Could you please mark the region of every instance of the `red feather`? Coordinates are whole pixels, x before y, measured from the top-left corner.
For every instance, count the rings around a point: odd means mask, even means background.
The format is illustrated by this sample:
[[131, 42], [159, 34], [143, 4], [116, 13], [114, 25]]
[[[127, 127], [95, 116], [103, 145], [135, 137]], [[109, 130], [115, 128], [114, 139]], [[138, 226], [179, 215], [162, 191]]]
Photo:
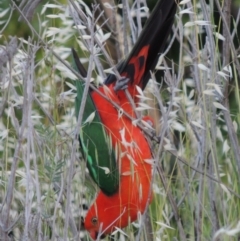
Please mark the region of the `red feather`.
[[[113, 146], [118, 146], [118, 160], [120, 168], [120, 184], [119, 191], [115, 194], [111, 196], [107, 196], [101, 192], [98, 195], [95, 201], [89, 210], [85, 220], [85, 228], [89, 231], [92, 238], [96, 239], [99, 231], [102, 231], [103, 234], [107, 234], [113, 231], [115, 226], [122, 228], [127, 226], [131, 222], [137, 219], [138, 212], [143, 213], [148, 202], [150, 202], [151, 196], [151, 187], [150, 189], [152, 166], [144, 160], [152, 159], [151, 151], [147, 142], [141, 130], [137, 127], [133, 125], [129, 118], [124, 116], [119, 117], [118, 112], [109, 102], [104, 99], [97, 93], [93, 91], [92, 96], [98, 110], [103, 123], [104, 123], [109, 134], [112, 138]], [[122, 108], [127, 109], [132, 109], [128, 102], [123, 103], [119, 102]], [[118, 98], [112, 89], [109, 96], [112, 100], [116, 101]], [[96, 216], [98, 220], [96, 223], [91, 221]], [[104, 88], [101, 86], [100, 91], [104, 93]]]
[[[151, 200], [151, 176], [152, 168], [151, 164], [147, 163], [147, 160], [152, 159], [151, 151], [147, 141], [141, 130], [137, 127], [133, 125], [131, 120], [118, 112], [109, 102], [96, 92], [91, 92], [92, 97], [101, 119], [104, 124], [109, 135], [111, 135], [113, 147], [117, 146], [118, 152], [118, 160], [120, 171], [120, 186], [118, 192], [111, 196], [107, 196], [102, 192], [99, 193], [95, 201], [89, 210], [85, 220], [84, 228], [89, 231], [92, 238], [96, 239], [99, 232], [102, 232], [104, 235], [112, 232], [115, 226], [120, 228], [125, 227], [131, 222], [137, 219], [138, 212], [143, 213], [147, 205]], [[133, 109], [126, 97], [124, 91], [118, 91], [117, 93], [113, 90], [114, 84], [107, 86], [102, 86], [98, 89], [113, 101], [120, 105], [123, 110], [128, 112], [133, 118], [135, 116]], [[131, 59], [130, 63], [134, 65], [138, 71], [135, 72], [134, 79], [136, 83], [127, 87], [131, 94], [135, 93], [136, 84], [138, 84], [144, 71], [145, 63], [142, 70], [139, 68], [140, 64], [139, 58], [142, 57], [146, 58], [148, 47], [144, 47], [138, 56]], [[95, 221], [97, 216], [97, 222]]]
[[[102, 121], [109, 136], [111, 136], [113, 148], [117, 148], [117, 155], [120, 177], [120, 184], [118, 192], [110, 196], [106, 196], [103, 192], [100, 191], [86, 216], [84, 225], [85, 229], [89, 231], [91, 237], [95, 240], [98, 236], [103, 236], [114, 231], [115, 227], [123, 228], [137, 219], [138, 213], [143, 213], [151, 199], [152, 195], [151, 190], [152, 166], [149, 160], [153, 159], [150, 147], [142, 131], [136, 126], [134, 126], [131, 120], [125, 116], [110, 103], [95, 91], [91, 91], [91, 95]], [[134, 47], [128, 58], [119, 68], [119, 72], [122, 77], [126, 77], [130, 79], [127, 89], [137, 105], [138, 99], [135, 97], [137, 85], [144, 90], [150, 75], [150, 70], [154, 70], [159, 54], [163, 50], [168, 36], [172, 26], [173, 20], [176, 10], [176, 4], [174, 0], [161, 0], [156, 6], [138, 41]], [[123, 90], [114, 91], [114, 87], [116, 83], [116, 76], [110, 75], [105, 82], [104, 86], [99, 87], [99, 91], [115, 102], [126, 112], [135, 118], [135, 113]]]

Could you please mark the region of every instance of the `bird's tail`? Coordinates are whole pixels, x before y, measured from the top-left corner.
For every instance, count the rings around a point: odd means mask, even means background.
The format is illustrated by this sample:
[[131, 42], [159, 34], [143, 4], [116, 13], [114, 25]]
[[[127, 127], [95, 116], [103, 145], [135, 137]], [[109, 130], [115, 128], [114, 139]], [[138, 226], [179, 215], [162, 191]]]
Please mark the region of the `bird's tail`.
[[[127, 76], [130, 80], [130, 85], [133, 86], [137, 85], [144, 89], [150, 77], [150, 71], [153, 71], [157, 63], [159, 57], [161, 53], [163, 53], [168, 37], [172, 28], [173, 21], [176, 12], [177, 4], [174, 0], [162, 0], [158, 2], [145, 25], [136, 43], [133, 48], [128, 57], [121, 65], [118, 69], [121, 76]], [[110, 84], [116, 81], [116, 76], [111, 75], [106, 79], [105, 84]]]

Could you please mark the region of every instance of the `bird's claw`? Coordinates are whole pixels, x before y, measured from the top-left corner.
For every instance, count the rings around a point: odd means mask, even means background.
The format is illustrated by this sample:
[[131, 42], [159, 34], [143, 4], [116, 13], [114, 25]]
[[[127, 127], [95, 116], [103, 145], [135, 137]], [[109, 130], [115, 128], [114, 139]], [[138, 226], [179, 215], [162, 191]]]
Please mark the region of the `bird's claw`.
[[121, 77], [120, 79], [116, 81], [116, 83], [114, 87], [114, 91], [116, 92], [120, 90], [124, 90], [127, 89], [128, 85], [130, 79], [126, 77]]

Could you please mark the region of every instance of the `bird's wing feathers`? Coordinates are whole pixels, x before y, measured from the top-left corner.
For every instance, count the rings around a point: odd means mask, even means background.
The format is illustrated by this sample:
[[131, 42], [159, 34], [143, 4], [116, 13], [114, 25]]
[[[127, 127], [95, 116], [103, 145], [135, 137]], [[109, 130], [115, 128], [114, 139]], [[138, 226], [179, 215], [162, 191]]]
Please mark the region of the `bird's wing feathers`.
[[[119, 182], [119, 174], [115, 157], [115, 154], [112, 145], [111, 140], [106, 133], [104, 125], [102, 123], [97, 110], [92, 99], [90, 94], [88, 94], [85, 107], [83, 114], [83, 119], [79, 134], [80, 145], [85, 159], [86, 159], [88, 169], [91, 176], [94, 181], [105, 194], [110, 195], [114, 193], [118, 190]], [[77, 96], [76, 95], [75, 107], [77, 119], [79, 114], [79, 110], [81, 105], [84, 88], [84, 81], [76, 80]], [[82, 65], [75, 51], [73, 49], [73, 53], [75, 64], [83, 78], [86, 77], [87, 72]]]

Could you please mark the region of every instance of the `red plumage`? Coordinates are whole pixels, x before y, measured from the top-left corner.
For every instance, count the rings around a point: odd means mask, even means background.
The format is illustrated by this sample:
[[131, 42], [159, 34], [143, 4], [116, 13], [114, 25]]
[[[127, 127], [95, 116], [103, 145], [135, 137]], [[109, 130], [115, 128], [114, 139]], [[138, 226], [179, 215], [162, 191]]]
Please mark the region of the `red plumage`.
[[[102, 121], [109, 136], [111, 136], [113, 148], [117, 149], [117, 157], [120, 176], [120, 184], [118, 192], [110, 196], [105, 195], [101, 190], [86, 215], [84, 225], [85, 229], [89, 231], [91, 238], [96, 239], [98, 235], [103, 236], [114, 231], [115, 227], [123, 228], [137, 219], [138, 212], [143, 213], [152, 196], [151, 189], [152, 167], [149, 160], [153, 159], [150, 147], [141, 129], [133, 125], [132, 121], [118, 110], [114, 106], [95, 91], [91, 91], [91, 96]], [[158, 2], [149, 20], [133, 50], [128, 58], [121, 66], [119, 70], [121, 76], [129, 78], [128, 90], [137, 105], [138, 100], [135, 95], [137, 94], [136, 85], [144, 89], [150, 75], [150, 70], [153, 70], [155, 66], [160, 53], [163, 49], [169, 33], [171, 29], [176, 9], [176, 3], [172, 0], [164, 0]], [[124, 91], [122, 90], [115, 91], [116, 77], [112, 75], [105, 81], [105, 85], [99, 87], [99, 91], [118, 104], [122, 109], [133, 117], [136, 118], [133, 108], [129, 102]]]

